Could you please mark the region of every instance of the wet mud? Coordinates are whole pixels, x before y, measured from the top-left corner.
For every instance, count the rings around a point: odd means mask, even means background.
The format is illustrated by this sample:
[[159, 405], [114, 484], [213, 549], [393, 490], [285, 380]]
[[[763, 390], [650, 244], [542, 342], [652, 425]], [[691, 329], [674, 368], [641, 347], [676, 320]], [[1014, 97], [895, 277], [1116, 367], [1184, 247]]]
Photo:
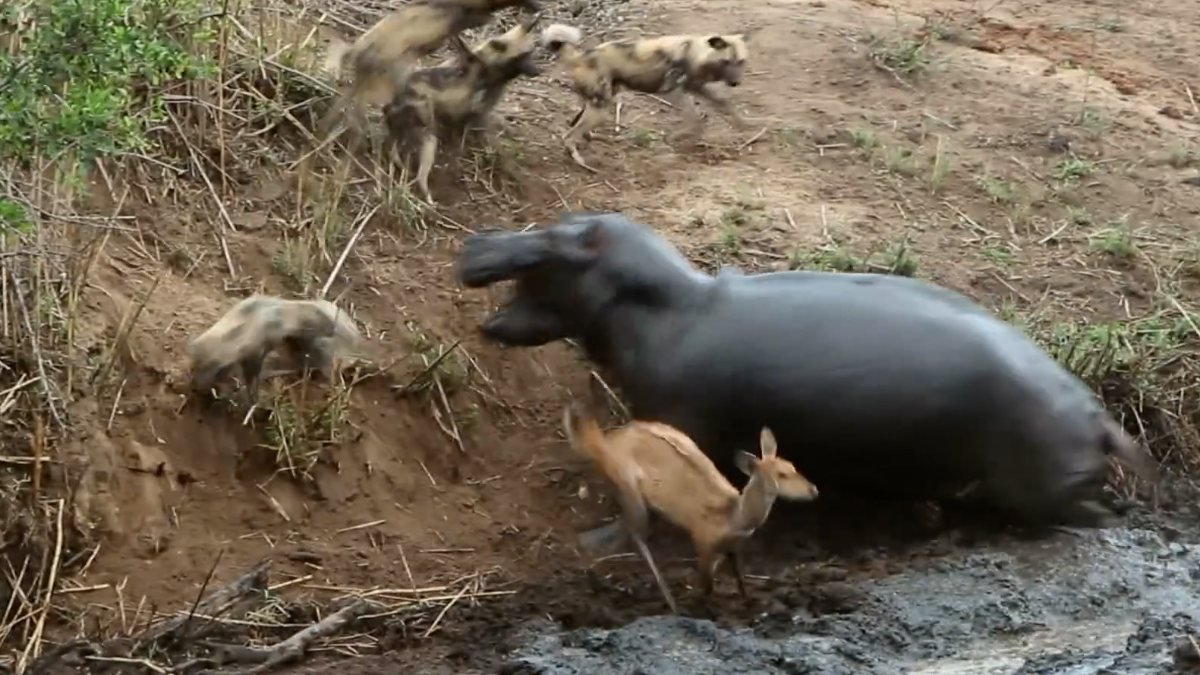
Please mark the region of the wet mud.
[[795, 591], [805, 599], [767, 607], [741, 626], [719, 624], [705, 618], [643, 616], [619, 627], [566, 629], [545, 619], [526, 623], [510, 641], [515, 647], [497, 670], [508, 675], [696, 675], [740, 673], [786, 674], [1043, 675], [1080, 675], [1098, 673], [1130, 675], [1200, 672], [1190, 648], [1200, 621], [1200, 528], [1189, 508], [1187, 513], [1144, 515], [1123, 526], [1105, 530], [1080, 530], [966, 546], [875, 578], [812, 583]]

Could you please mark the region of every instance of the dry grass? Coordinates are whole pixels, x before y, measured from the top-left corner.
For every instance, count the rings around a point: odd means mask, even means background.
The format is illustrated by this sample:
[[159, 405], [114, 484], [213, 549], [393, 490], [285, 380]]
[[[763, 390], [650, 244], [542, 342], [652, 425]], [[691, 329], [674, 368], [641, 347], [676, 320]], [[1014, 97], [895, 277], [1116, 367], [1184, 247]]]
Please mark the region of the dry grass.
[[510, 595], [515, 591], [491, 588], [492, 570], [482, 570], [440, 583], [419, 586], [410, 573], [407, 587], [360, 589], [315, 583], [313, 573], [270, 583], [271, 560], [263, 561], [219, 589], [212, 586], [222, 556], [219, 552], [197, 596], [164, 613], [143, 604], [119, 607], [119, 620], [100, 635], [86, 635], [59, 645], [28, 664], [27, 672], [42, 672], [61, 662], [85, 664], [90, 668], [118, 668], [160, 673], [202, 672], [212, 668], [245, 675], [267, 672], [311, 654], [332, 653], [350, 657], [381, 649], [383, 642], [428, 637], [439, 629], [452, 607]]

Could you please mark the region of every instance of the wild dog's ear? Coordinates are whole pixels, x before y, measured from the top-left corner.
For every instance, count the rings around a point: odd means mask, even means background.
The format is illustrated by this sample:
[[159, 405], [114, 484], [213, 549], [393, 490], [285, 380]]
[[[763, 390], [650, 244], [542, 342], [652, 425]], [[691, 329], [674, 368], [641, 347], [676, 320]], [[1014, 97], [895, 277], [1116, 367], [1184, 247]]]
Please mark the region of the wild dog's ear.
[[777, 441], [772, 431], [767, 427], [763, 427], [760, 433], [760, 453], [763, 458], [774, 457], [777, 453]]
[[721, 36], [715, 35], [707, 38], [707, 44], [712, 48], [716, 50], [721, 50], [726, 49], [729, 45], [727, 41]]
[[744, 451], [738, 451], [735, 455], [735, 464], [739, 470], [748, 476], [752, 476], [759, 460], [753, 455]]
[[451, 45], [467, 62], [478, 61], [478, 57], [465, 43], [462, 39], [460, 34], [455, 34], [450, 39]]
[[522, 32], [527, 33], [531, 32], [535, 26], [539, 23], [545, 12], [538, 11], [521, 23]]

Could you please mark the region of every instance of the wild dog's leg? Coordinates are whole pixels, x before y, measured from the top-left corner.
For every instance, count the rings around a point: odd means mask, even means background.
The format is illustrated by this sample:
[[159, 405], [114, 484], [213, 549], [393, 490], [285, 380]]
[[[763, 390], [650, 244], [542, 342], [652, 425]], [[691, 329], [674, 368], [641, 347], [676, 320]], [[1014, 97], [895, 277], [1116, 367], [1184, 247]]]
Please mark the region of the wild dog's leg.
[[254, 351], [242, 359], [241, 364], [242, 373], [247, 393], [248, 405], [252, 406], [258, 402], [260, 377], [263, 363], [270, 348], [261, 348]]
[[669, 102], [681, 112], [685, 119], [684, 129], [674, 134], [676, 138], [693, 138], [699, 135], [703, 128], [704, 120], [697, 110], [694, 102], [684, 89], [680, 87], [663, 93], [663, 98]]
[[750, 122], [738, 112], [736, 108], [730, 100], [724, 96], [718, 94], [707, 84], [698, 87], [694, 89], [695, 93], [703, 100], [709, 104], [720, 113], [724, 114], [735, 127], [743, 130], [751, 126]]
[[332, 341], [329, 337], [313, 336], [306, 339], [296, 339], [293, 349], [298, 356], [299, 365], [302, 371], [319, 372], [329, 380], [333, 378], [332, 366], [333, 364]]
[[578, 141], [604, 122], [607, 116], [607, 108], [599, 106], [591, 101], [587, 101], [574, 126], [568, 131], [564, 140], [566, 147], [574, 161], [580, 166], [589, 171], [595, 172], [597, 171], [586, 164], [578, 150]]
[[435, 161], [438, 142], [436, 132], [426, 127], [423, 135], [420, 152], [420, 161], [416, 179], [417, 183], [425, 198], [430, 205], [436, 205], [429, 188], [428, 180]]

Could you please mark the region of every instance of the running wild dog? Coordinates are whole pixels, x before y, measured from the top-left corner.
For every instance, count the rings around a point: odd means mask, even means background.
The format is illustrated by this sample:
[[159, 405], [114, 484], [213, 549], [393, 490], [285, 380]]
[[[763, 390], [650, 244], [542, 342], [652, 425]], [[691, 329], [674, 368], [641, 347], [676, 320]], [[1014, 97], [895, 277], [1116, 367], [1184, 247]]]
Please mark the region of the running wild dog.
[[531, 58], [533, 49], [530, 43], [523, 45], [498, 40], [487, 43], [480, 54], [470, 50], [457, 35], [450, 40], [460, 54], [460, 64], [433, 67], [414, 71], [384, 110], [392, 151], [402, 146], [411, 147], [419, 141], [420, 149], [416, 181], [423, 196], [430, 204], [434, 204], [428, 181], [436, 156], [440, 132], [447, 130], [461, 131], [468, 122], [487, 114], [489, 105], [503, 92], [503, 88], [516, 77], [538, 72]]
[[325, 300], [291, 300], [265, 295], [254, 295], [240, 301], [207, 330], [189, 342], [187, 350], [192, 362], [193, 386], [200, 391], [209, 391], [216, 381], [236, 365], [240, 367], [249, 400], [253, 404], [257, 399], [263, 364], [268, 354], [280, 347], [286, 348], [301, 366], [331, 375], [335, 357], [341, 358], [352, 353], [361, 337], [353, 320], [333, 303]]
[[340, 99], [321, 124], [322, 132], [326, 132], [337, 113], [349, 104], [359, 129], [365, 129], [365, 113], [362, 106], [368, 102], [382, 107], [395, 96], [417, 60], [433, 53], [451, 37], [465, 30], [481, 27], [489, 21], [493, 13], [519, 5], [531, 13], [541, 11], [537, 0], [415, 0], [384, 17], [351, 44], [336, 41], [330, 46], [324, 68], [335, 75], [348, 74], [352, 83], [342, 90]]
[[686, 136], [696, 136], [704, 123], [687, 94], [695, 95], [723, 114], [738, 128], [744, 128], [749, 124], [727, 99], [716, 94], [710, 87], [720, 81], [733, 88], [740, 84], [748, 54], [747, 33], [727, 35], [672, 35], [610, 41], [588, 48], [580, 47], [584, 35], [578, 28], [562, 24], [552, 24], [542, 31], [542, 43], [566, 65], [574, 91], [584, 104], [563, 141], [576, 163], [590, 170], [578, 152], [578, 141], [586, 137], [610, 115], [614, 97], [622, 88], [645, 93], [660, 94], [687, 117]]
[[778, 495], [790, 500], [809, 501], [816, 499], [819, 491], [788, 461], [776, 456], [776, 441], [770, 429], [761, 429], [761, 458], [742, 451], [735, 457], [738, 468], [751, 478], [740, 494], [687, 435], [668, 425], [638, 420], [605, 435], [594, 417], [576, 404], [565, 409], [563, 423], [568, 440], [575, 449], [588, 457], [616, 489], [622, 513], [619, 521], [581, 534], [580, 540], [586, 549], [609, 548], [630, 538], [649, 567], [671, 611], [678, 614], [677, 605], [645, 543], [651, 508], [690, 533], [697, 555], [701, 586], [705, 596], [711, 596], [717, 567], [727, 557], [742, 596], [747, 597], [740, 562], [741, 545], [765, 522]]

